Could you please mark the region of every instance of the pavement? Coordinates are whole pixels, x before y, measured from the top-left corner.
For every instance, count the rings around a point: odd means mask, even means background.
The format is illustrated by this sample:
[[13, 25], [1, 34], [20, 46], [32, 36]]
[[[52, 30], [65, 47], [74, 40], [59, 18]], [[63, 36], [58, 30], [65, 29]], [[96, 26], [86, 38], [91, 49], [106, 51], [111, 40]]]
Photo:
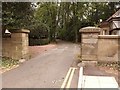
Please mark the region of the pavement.
[[[118, 88], [118, 85], [114, 77], [106, 76], [90, 76], [84, 75], [83, 77], [83, 81], [82, 84], [83, 82], [82, 87], [83, 88]], [[84, 90], [85, 89], [83, 89], [83, 90]], [[104, 90], [105, 89], [103, 89], [103, 90]]]
[[105, 90], [105, 88], [111, 88], [111, 90], [118, 90], [119, 86], [118, 85], [117, 80], [112, 74], [108, 73], [106, 73], [106, 72], [101, 70], [98, 68], [96, 67], [94, 63], [90, 63], [90, 61], [88, 65], [88, 63], [83, 67], [81, 67], [79, 73], [79, 77], [78, 88], [82, 88], [82, 90], [87, 90], [89, 88], [97, 88], [97, 90]]
[[[5, 88], [60, 88], [64, 80], [69, 69], [69, 68], [74, 66], [73, 64], [75, 60], [75, 56], [79, 53], [79, 45], [73, 43], [65, 42], [59, 42], [57, 45], [57, 47], [43, 53], [30, 60], [26, 61], [17, 68], [14, 69], [10, 71], [6, 72], [2, 74], [2, 87]], [[71, 82], [70, 83], [70, 87], [73, 88], [77, 88], [78, 72], [79, 71], [75, 70], [73, 78]]]

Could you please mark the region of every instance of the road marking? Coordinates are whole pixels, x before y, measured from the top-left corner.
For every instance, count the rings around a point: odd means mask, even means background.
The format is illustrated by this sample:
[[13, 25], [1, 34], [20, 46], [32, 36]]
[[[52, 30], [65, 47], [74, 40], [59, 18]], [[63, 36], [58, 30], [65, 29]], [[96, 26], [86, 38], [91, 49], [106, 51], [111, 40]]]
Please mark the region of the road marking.
[[71, 82], [74, 74], [75, 68], [73, 68], [71, 73], [70, 77], [66, 86], [66, 88], [70, 88]]
[[72, 69], [71, 66], [68, 72], [62, 85], [61, 88], [64, 88], [66, 84], [68, 79]]
[[70, 67], [66, 76], [61, 87], [62, 88], [70, 88], [71, 83], [74, 73], [77, 68], [71, 67]]

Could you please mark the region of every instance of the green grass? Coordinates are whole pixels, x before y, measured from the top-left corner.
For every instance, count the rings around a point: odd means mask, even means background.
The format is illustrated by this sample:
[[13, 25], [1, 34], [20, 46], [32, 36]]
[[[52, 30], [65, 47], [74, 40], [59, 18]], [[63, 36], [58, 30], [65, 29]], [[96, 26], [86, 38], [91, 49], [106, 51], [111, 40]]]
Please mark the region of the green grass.
[[10, 68], [15, 65], [18, 65], [19, 64], [19, 60], [12, 59], [7, 57], [2, 57], [1, 67], [4, 68]]

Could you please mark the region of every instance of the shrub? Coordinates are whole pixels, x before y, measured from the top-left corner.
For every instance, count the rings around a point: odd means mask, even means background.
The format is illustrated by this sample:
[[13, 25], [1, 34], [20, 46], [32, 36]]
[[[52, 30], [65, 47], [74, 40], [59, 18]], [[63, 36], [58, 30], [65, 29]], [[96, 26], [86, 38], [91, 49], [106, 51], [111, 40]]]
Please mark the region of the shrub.
[[34, 39], [30, 38], [29, 43], [30, 46], [41, 45], [45, 45], [49, 43], [49, 40], [47, 39]]

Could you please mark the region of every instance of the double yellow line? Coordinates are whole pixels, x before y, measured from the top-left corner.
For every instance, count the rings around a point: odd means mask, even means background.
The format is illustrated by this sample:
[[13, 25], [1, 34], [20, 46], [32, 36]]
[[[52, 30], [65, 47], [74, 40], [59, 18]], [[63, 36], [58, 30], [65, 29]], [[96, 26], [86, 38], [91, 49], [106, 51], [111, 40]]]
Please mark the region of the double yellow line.
[[62, 84], [61, 88], [70, 88], [71, 83], [74, 73], [77, 68], [71, 67], [70, 68], [65, 78], [63, 83]]

